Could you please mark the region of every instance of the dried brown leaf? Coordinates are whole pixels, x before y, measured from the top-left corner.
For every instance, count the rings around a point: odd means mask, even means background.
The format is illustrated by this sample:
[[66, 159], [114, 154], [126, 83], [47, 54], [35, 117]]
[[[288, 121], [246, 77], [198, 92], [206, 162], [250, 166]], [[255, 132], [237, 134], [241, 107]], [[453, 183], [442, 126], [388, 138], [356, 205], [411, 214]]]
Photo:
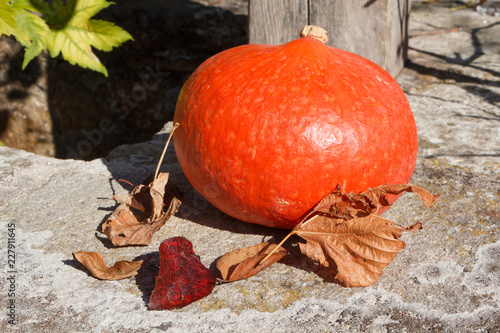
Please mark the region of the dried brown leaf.
[[429, 208], [433, 207], [434, 202], [438, 201], [440, 195], [434, 195], [430, 193], [421, 187], [415, 185], [405, 184], [398, 184], [396, 185], [385, 185], [372, 189], [365, 191], [361, 195], [370, 199], [379, 207], [388, 206], [392, 204], [387, 198], [387, 195], [391, 195], [396, 196], [404, 192], [413, 192], [421, 199], [425, 206]]
[[328, 267], [332, 260], [336, 264], [338, 272], [335, 278], [343, 284], [349, 287], [370, 285], [375, 282], [382, 273], [382, 269], [390, 263], [401, 249], [405, 248], [405, 243], [398, 239], [401, 235], [402, 228], [390, 221], [376, 215], [369, 215], [365, 217], [346, 220], [333, 218], [323, 215], [316, 215], [302, 225], [293, 232], [308, 241], [304, 244], [299, 244], [302, 253]]
[[[152, 239], [152, 235], [160, 229], [172, 215], [176, 213], [181, 202], [177, 197], [179, 195], [174, 184], [168, 183], [169, 177], [169, 173], [159, 173], [157, 177], [152, 181], [146, 180], [142, 183], [149, 183], [149, 185], [142, 184], [135, 187], [131, 193], [125, 194], [117, 194], [114, 198], [121, 203], [103, 225], [103, 231], [115, 246], [136, 245], [149, 245]], [[167, 211], [163, 211], [166, 205], [168, 205]], [[149, 179], [153, 179], [152, 175]]]
[[94, 277], [103, 280], [118, 280], [123, 279], [137, 275], [141, 266], [144, 261], [142, 260], [130, 262], [131, 261], [117, 261], [112, 267], [108, 267], [105, 263], [103, 256], [97, 252], [90, 252], [80, 251], [78, 252], [73, 252], [73, 257], [87, 268]]
[[333, 192], [326, 196], [314, 207], [313, 212], [317, 212], [329, 214], [330, 216], [339, 218], [348, 219], [356, 217], [359, 213], [363, 213], [363, 215], [376, 212], [377, 208], [376, 204], [369, 198], [361, 194], [345, 193], [341, 187], [337, 187]]
[[331, 193], [323, 198], [314, 208], [312, 213], [309, 216], [319, 212], [328, 214], [333, 217], [346, 219], [365, 216], [369, 214], [375, 214], [380, 208], [392, 205], [397, 197], [404, 192], [412, 192], [419, 196], [426, 207], [433, 207], [433, 203], [439, 199], [439, 195], [433, 195], [419, 186], [406, 184], [399, 184], [395, 185], [385, 185], [357, 194], [344, 192], [342, 188], [338, 187]]
[[110, 217], [105, 222], [103, 226], [103, 231], [110, 240], [115, 246], [138, 245], [148, 245], [151, 243], [153, 234], [159, 230], [166, 222], [170, 217], [176, 213], [181, 203], [177, 198], [173, 198], [167, 211], [159, 218], [154, 220], [150, 223], [150, 219], [145, 216], [131, 210], [130, 207], [123, 203], [119, 205]]
[[131, 193], [125, 194], [117, 194], [113, 197], [119, 202], [124, 203], [149, 215], [154, 219], [162, 215], [162, 212], [164, 203], [165, 189], [169, 179], [169, 173], [159, 173], [157, 178], [155, 179], [147, 185], [142, 184], [135, 187]]
[[410, 232], [418, 230], [423, 228], [422, 223], [420, 222], [416, 222], [416, 223], [409, 227], [404, 228], [405, 230]]
[[166, 185], [169, 179], [169, 173], [159, 173], [156, 179], [150, 184], [150, 189], [152, 206], [153, 220], [161, 216], [162, 216], [164, 200], [165, 192]]
[[142, 184], [135, 187], [131, 193], [123, 193], [115, 194], [113, 198], [117, 201], [123, 204], [127, 205], [140, 211], [144, 213], [151, 212], [151, 203], [149, 190], [148, 186]]
[[[231, 251], [227, 253], [217, 260], [216, 266], [220, 273], [224, 282], [231, 282], [248, 278], [258, 273], [278, 261], [286, 255], [287, 251], [280, 246], [275, 250], [276, 244], [272, 244], [267, 242], [264, 242], [259, 244], [245, 248]], [[261, 262], [271, 251], [275, 251], [272, 255], [263, 262]]]
[[422, 228], [422, 224], [418, 222], [407, 228], [402, 227], [395, 223], [374, 214], [382, 207], [389, 206], [393, 203], [387, 196], [397, 196], [404, 192], [412, 192], [418, 195], [426, 207], [432, 207], [439, 196], [431, 194], [419, 186], [409, 185], [387, 185], [366, 191], [360, 194], [347, 193], [338, 188], [319, 202], [305, 219], [295, 227], [291, 234], [297, 234], [308, 241], [304, 244], [300, 244], [301, 252], [327, 267], [333, 262], [337, 267], [336, 280], [348, 287], [367, 286], [375, 282], [382, 273], [383, 269], [393, 260], [399, 251], [405, 247], [405, 243], [399, 239], [402, 231], [413, 231]]

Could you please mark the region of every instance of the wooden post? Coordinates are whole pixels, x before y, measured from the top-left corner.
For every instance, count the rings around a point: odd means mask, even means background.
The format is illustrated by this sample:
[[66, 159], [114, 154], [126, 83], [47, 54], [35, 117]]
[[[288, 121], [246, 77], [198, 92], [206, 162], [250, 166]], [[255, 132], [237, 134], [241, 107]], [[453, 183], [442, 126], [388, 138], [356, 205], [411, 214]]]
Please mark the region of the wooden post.
[[407, 56], [408, 38], [408, 25], [411, 0], [256, 0], [249, 0], [249, 42], [260, 44], [282, 44], [297, 38], [302, 27], [308, 24], [318, 26], [328, 31], [329, 45], [355, 53], [369, 59], [388, 71], [391, 75], [396, 76], [402, 69]]

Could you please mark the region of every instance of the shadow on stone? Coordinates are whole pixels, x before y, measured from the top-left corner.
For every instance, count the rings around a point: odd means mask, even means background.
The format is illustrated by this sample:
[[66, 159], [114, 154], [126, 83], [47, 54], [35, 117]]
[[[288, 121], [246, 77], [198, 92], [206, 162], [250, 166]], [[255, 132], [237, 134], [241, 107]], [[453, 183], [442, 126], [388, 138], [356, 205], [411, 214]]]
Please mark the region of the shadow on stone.
[[156, 278], [158, 275], [160, 263], [159, 252], [157, 251], [141, 255], [133, 259], [132, 261], [145, 260], [145, 261], [139, 270], [137, 275], [135, 276], [136, 284], [141, 292], [142, 294], [142, 299], [146, 308], [147, 308], [153, 291], [155, 287], [156, 283]]
[[308, 272], [316, 274], [319, 277], [325, 282], [334, 283], [341, 285], [339, 281], [334, 278], [338, 271], [335, 262], [330, 262], [330, 267], [325, 267], [300, 252], [299, 243], [305, 243], [305, 240], [298, 236], [294, 235], [282, 246], [288, 251], [288, 255], [281, 259], [279, 262], [288, 266]]
[[70, 266], [76, 269], [86, 273], [89, 277], [95, 278], [85, 266], [77, 260], [73, 259], [69, 259], [71, 260], [62, 260], [63, 264]]
[[5, 109], [1, 109], [3, 110], [0, 110], [0, 134], [4, 132], [8, 125], [9, 115], [9, 111]]
[[23, 70], [21, 70], [23, 62], [24, 50], [20, 45], [16, 45], [11, 48], [15, 51], [9, 58], [9, 63], [6, 80], [1, 84], [12, 87], [7, 94], [9, 100], [18, 99], [22, 99], [27, 97], [26, 89], [33, 85], [37, 84], [39, 78], [44, 75], [41, 64], [37, 61], [33, 61]]
[[[248, 223], [233, 218], [217, 209], [195, 190], [186, 178], [179, 165], [171, 142], [166, 154], [160, 171], [170, 173], [169, 182], [174, 183], [182, 195], [181, 199], [182, 203], [178, 211], [174, 216], [205, 226], [235, 233], [253, 234], [262, 235], [274, 235], [276, 229]], [[107, 158], [102, 160], [106, 165], [113, 176], [113, 180], [125, 179], [133, 184], [138, 184], [149, 175], [153, 174], [162, 151], [164, 143], [167, 135], [156, 135], [154, 140], [149, 142], [139, 144], [132, 146], [124, 146], [124, 149], [119, 148], [114, 150]], [[136, 163], [131, 161], [132, 159], [143, 161], [142, 163]], [[126, 185], [126, 191], [130, 192], [130, 186]], [[102, 228], [102, 223], [106, 220], [104, 219], [100, 224], [98, 231]], [[115, 190], [121, 193], [125, 192], [124, 188], [123, 190]], [[108, 207], [104, 208], [99, 208], [108, 210]]]
[[[99, 231], [102, 233], [96, 233], [95, 236], [102, 244], [105, 248], [110, 249], [115, 249], [120, 247], [115, 246], [102, 232], [103, 231]], [[134, 247], [131, 245], [127, 246], [130, 247]]]

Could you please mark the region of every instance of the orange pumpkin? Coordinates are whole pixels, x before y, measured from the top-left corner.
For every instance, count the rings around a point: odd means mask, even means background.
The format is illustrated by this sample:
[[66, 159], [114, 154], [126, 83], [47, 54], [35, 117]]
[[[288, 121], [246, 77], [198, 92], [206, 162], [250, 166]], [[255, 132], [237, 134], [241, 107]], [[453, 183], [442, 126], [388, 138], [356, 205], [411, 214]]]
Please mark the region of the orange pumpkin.
[[415, 166], [418, 144], [415, 121], [405, 95], [395, 80], [379, 66], [362, 57], [324, 44], [326, 36], [319, 28], [305, 27], [300, 38], [283, 45], [245, 45], [226, 50], [205, 61], [190, 77], [180, 92], [173, 121], [181, 123], [173, 138], [179, 163], [192, 186], [217, 208], [238, 219], [267, 226], [290, 229], [294, 227], [315, 204], [341, 184], [346, 191], [358, 193], [380, 185], [406, 183], [410, 180]]

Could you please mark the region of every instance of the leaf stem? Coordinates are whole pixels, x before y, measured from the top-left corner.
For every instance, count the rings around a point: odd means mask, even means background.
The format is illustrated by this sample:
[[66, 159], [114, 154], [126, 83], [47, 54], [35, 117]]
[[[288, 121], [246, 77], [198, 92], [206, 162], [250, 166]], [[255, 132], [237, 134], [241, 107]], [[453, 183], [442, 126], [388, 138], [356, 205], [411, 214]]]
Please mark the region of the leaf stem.
[[175, 123], [173, 126], [173, 127], [168, 138], [161, 156], [159, 161], [157, 167], [154, 177], [154, 179], [156, 179], [159, 172], [159, 170], [166, 152], [168, 146], [173, 134], [175, 130], [175, 129], [179, 127], [179, 123]]
[[131, 186], [134, 187], [135, 187], [132, 183], [124, 179], [118, 179], [118, 181], [126, 183]]
[[292, 230], [279, 244], [275, 246], [271, 252], [266, 255], [256, 266], [260, 265], [268, 259], [272, 254], [276, 252], [279, 247], [290, 237], [295, 234], [295, 230]]

